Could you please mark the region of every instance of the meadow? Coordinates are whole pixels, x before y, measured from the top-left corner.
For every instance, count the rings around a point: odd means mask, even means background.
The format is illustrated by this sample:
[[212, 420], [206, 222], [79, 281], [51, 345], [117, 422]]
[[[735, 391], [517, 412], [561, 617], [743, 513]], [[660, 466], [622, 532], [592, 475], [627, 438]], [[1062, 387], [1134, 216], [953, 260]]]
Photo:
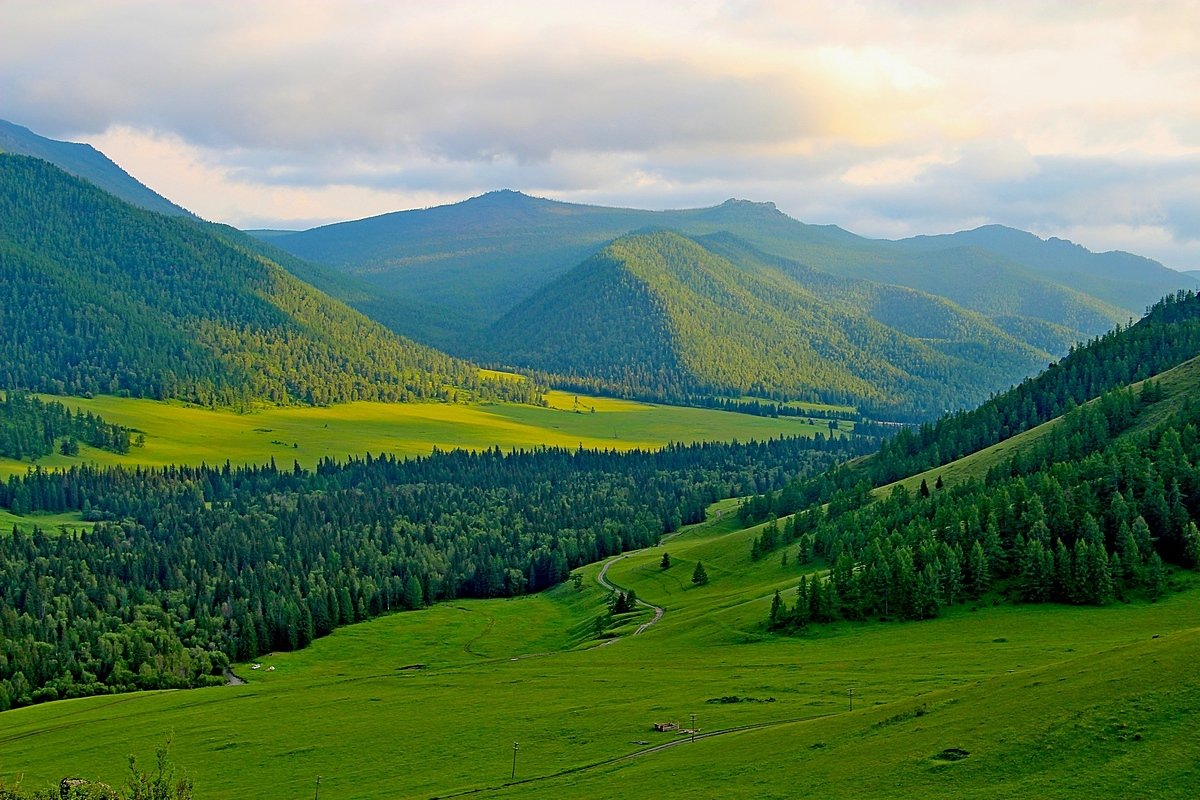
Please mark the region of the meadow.
[[[605, 608], [606, 593], [595, 583], [600, 564], [583, 567], [578, 590], [571, 581], [543, 594], [508, 600], [450, 602], [341, 629], [303, 651], [261, 657], [262, 669], [236, 666], [246, 685], [71, 700], [5, 712], [0, 741], [0, 781], [23, 775], [28, 787], [57, 782], [65, 771], [119, 782], [129, 753], [146, 758], [169, 736], [174, 759], [195, 778], [200, 798], [295, 798], [313, 794], [319, 775], [321, 798], [443, 797], [482, 790], [487, 796], [626, 797], [685, 792], [726, 797], [794, 797], [806, 790], [826, 796], [1104, 796], [1120, 778], [1139, 796], [1191, 797], [1199, 775], [1189, 721], [1200, 706], [1200, 689], [1190, 677], [1200, 647], [1199, 588], [1177, 575], [1178, 590], [1157, 603], [1119, 604], [1099, 609], [1045, 605], [957, 607], [926, 623], [839, 623], [793, 637], [770, 636], [763, 625], [773, 590], [793, 587], [803, 569], [774, 558], [751, 562], [748, 550], [758, 529], [737, 530], [733, 500], [711, 509], [710, 521], [611, 564], [607, 578], [666, 610], [662, 620], [638, 636], [629, 635], [650, 611], [619, 619], [610, 644], [594, 639], [594, 620]], [[652, 731], [653, 722], [690, 723], [694, 713], [700, 738]], [[695, 561], [702, 560], [712, 580], [704, 587], [690, 581]], [[517, 784], [510, 786], [515, 743]]]
[[[101, 415], [106, 421], [131, 428], [145, 435], [145, 444], [122, 456], [82, 445], [77, 458], [54, 454], [36, 462], [42, 467], [59, 468], [80, 463], [162, 465], [175, 464], [266, 463], [272, 458], [284, 465], [297, 461], [310, 469], [321, 457], [344, 458], [351, 455], [390, 453], [407, 456], [426, 455], [434, 449], [526, 448], [548, 446], [627, 450], [657, 448], [670, 443], [763, 439], [787, 435], [828, 434], [828, 423], [791, 418], [767, 418], [716, 410], [660, 405], [550, 391], [546, 396], [547, 407], [513, 404], [382, 403], [359, 402], [322, 407], [264, 407], [250, 413], [150, 400], [100, 396], [92, 399], [42, 396]], [[27, 470], [30, 463], [0, 458], [0, 478]]]

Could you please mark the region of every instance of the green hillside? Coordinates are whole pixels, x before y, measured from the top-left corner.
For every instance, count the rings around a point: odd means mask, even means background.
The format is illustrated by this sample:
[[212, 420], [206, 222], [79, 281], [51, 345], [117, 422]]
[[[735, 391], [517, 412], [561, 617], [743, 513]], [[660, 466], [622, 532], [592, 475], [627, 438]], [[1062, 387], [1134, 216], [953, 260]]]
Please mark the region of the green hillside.
[[1051, 356], [1017, 341], [984, 318], [929, 295], [906, 289], [835, 278], [764, 254], [724, 233], [696, 241], [668, 231], [624, 236], [513, 310], [485, 332], [486, 354], [496, 360], [549, 373], [608, 392], [673, 398], [710, 394], [756, 395], [853, 404], [884, 413], [922, 414], [983, 399], [996, 386], [1015, 382]]
[[0, 154], [0, 301], [4, 333], [0, 338], [0, 385], [61, 394], [121, 393], [158, 398], [179, 398], [206, 404], [243, 404], [258, 401], [318, 404], [362, 399], [395, 401], [476, 396], [524, 396], [534, 390], [523, 382], [483, 380], [473, 366], [402, 339], [302, 282], [243, 242], [241, 233], [184, 218], [162, 216], [131, 206], [37, 159]]
[[192, 216], [190, 212], [173, 203], [142, 184], [123, 170], [102, 153], [88, 144], [64, 142], [43, 137], [24, 127], [0, 119], [0, 152], [34, 157], [53, 163], [61, 169], [91, 183], [128, 203], [150, 211], [171, 216]]
[[[1136, 256], [1149, 283], [1114, 300], [1105, 271], [1108, 254], [1099, 256], [1074, 248], [1074, 272], [1051, 269], [1057, 246], [1029, 236], [1041, 246], [1005, 247], [1003, 239], [966, 241], [950, 237], [894, 242], [861, 238], [834, 226], [810, 226], [784, 215], [772, 204], [732, 200], [711, 208], [657, 212], [562, 203], [502, 190], [448, 206], [390, 214], [298, 232], [262, 232], [273, 244], [311, 260], [324, 262], [373, 286], [377, 294], [370, 306], [351, 301], [358, 308], [395, 329], [464, 354], [473, 354], [469, 332], [493, 321], [616, 238], [647, 228], [669, 228], [694, 237], [727, 232], [772, 255], [823, 272], [905, 286], [943, 297], [992, 319], [1002, 329], [1031, 346], [1060, 355], [1076, 342], [1140, 314], [1145, 305], [1182, 285], [1163, 278], [1178, 274]], [[410, 310], [455, 309], [455, 324], [439, 323], [436, 315], [389, 315], [389, 306]]]
[[[449, 797], [465, 791], [505, 797], [642, 797], [656, 792], [780, 799], [804, 791], [832, 797], [1024, 797], [1052, 791], [1059, 798], [1105, 797], [1117, 782], [1149, 797], [1191, 798], [1198, 755], [1187, 728], [1200, 706], [1191, 672], [1200, 643], [1194, 610], [1200, 594], [1194, 584], [1153, 604], [1140, 602], [1099, 609], [1049, 605], [960, 608], [923, 623], [841, 623], [798, 637], [764, 636], [761, 624], [774, 589], [793, 586], [799, 570], [747, 557], [754, 530], [735, 530], [728, 516], [614, 563], [607, 578], [666, 610], [661, 620], [640, 635], [629, 635], [652, 615], [645, 611], [617, 620], [614, 643], [596, 648], [593, 620], [606, 612], [606, 593], [594, 582], [600, 564], [581, 569], [582, 582], [518, 600], [460, 600], [344, 628], [300, 652], [272, 654], [233, 669], [247, 685], [90, 698], [3, 712], [0, 781], [22, 776], [27, 788], [56, 784], [64, 773], [120, 784], [130, 752], [144, 760], [170, 735], [173, 760], [193, 777], [202, 798], [289, 798], [311, 794], [319, 774], [323, 799]], [[653, 722], [689, 723], [694, 712], [699, 738], [653, 731]], [[714, 577], [705, 587], [693, 586], [687, 578], [701, 559]], [[514, 742], [519, 744], [515, 784], [509, 788]], [[674, 564], [667, 572], [659, 566], [665, 550]]]

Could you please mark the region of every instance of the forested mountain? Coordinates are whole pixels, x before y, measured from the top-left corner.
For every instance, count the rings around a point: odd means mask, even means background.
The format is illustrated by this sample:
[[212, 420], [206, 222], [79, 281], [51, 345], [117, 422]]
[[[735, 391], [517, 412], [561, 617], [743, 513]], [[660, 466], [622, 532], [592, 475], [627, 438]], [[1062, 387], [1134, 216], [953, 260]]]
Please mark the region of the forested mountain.
[[36, 157], [54, 164], [64, 171], [81, 178], [130, 204], [155, 212], [171, 216], [191, 216], [191, 213], [151, 190], [123, 170], [102, 153], [88, 144], [64, 142], [43, 137], [26, 128], [0, 119], [0, 152]]
[[0, 386], [57, 393], [124, 393], [155, 398], [175, 397], [207, 404], [235, 404], [261, 400], [279, 403], [327, 403], [360, 399], [403, 400], [452, 398], [462, 393], [531, 397], [534, 388], [523, 382], [482, 381], [475, 367], [401, 338], [300, 281], [259, 252], [262, 245], [237, 232], [184, 217], [168, 217], [134, 207], [38, 159], [0, 153], [0, 315]]
[[[1072, 244], [994, 226], [942, 237], [921, 237], [897, 242], [865, 239], [833, 226], [810, 226], [784, 215], [773, 204], [731, 200], [712, 208], [657, 212], [562, 203], [502, 190], [448, 206], [390, 214], [298, 232], [261, 232], [273, 243], [302, 257], [327, 263], [372, 285], [377, 293], [370, 308], [354, 304], [381, 321], [390, 305], [425, 313], [392, 315], [398, 330], [469, 356], [475, 352], [461, 334], [486, 326], [616, 238], [647, 228], [668, 228], [693, 236], [725, 232], [739, 237], [765, 253], [824, 272], [905, 286], [948, 298], [960, 306], [981, 313], [1010, 334], [1035, 347], [1061, 355], [1072, 344], [1139, 315], [1164, 293], [1195, 284], [1156, 262], [1121, 253], [1094, 254]], [[454, 311], [452, 324], [438, 322], [437, 308]]]
[[1165, 295], [1181, 288], [1194, 288], [1193, 284], [1180, 280], [1179, 273], [1153, 260], [1122, 251], [1095, 253], [1075, 243], [1054, 237], [1044, 240], [1030, 233], [999, 225], [989, 225], [970, 230], [942, 236], [922, 236], [900, 241], [897, 245], [926, 252], [966, 246], [992, 253], [1063, 285], [1072, 287], [1119, 308], [1138, 313]]
[[494, 359], [558, 375], [570, 383], [623, 394], [678, 400], [691, 395], [749, 395], [853, 404], [887, 414], [918, 415], [984, 400], [996, 385], [1012, 384], [1052, 356], [1018, 341], [982, 317], [936, 297], [908, 289], [837, 278], [761, 252], [728, 234], [714, 234], [697, 241], [666, 230], [622, 237], [517, 307], [488, 330], [480, 349]]
[[899, 485], [887, 498], [869, 504], [863, 496], [845, 496], [827, 506], [813, 506], [780, 526], [772, 522], [753, 546], [757, 558], [799, 540], [798, 560], [803, 564], [819, 556], [833, 565], [828, 577], [802, 578], [790, 603], [777, 594], [767, 623], [774, 628], [790, 629], [841, 618], [882, 618], [920, 619], [936, 616], [943, 605], [974, 601], [989, 593], [1017, 601], [1102, 605], [1139, 596], [1157, 598], [1168, 589], [1166, 563], [1200, 569], [1200, 431], [1200, 359], [1194, 359], [1140, 386], [1112, 390], [1087, 405], [1073, 409], [1028, 444], [993, 466], [985, 476], [931, 489], [924, 483], [915, 495]]
[[[1182, 292], [1159, 302], [1139, 324], [1096, 339], [1041, 375], [971, 411], [949, 417], [914, 434], [903, 433], [871, 457], [813, 479], [798, 480], [777, 494], [760, 495], [744, 504], [740, 515], [747, 521], [801, 511], [786, 523], [770, 523], [752, 547], [755, 558], [796, 542], [801, 565], [819, 556], [833, 567], [828, 578], [802, 579], [794, 597], [777, 596], [768, 623], [788, 629], [840, 618], [936, 616], [940, 607], [993, 594], [1019, 601], [1101, 604], [1138, 595], [1158, 596], [1167, 588], [1164, 562], [1195, 569], [1200, 563], [1200, 362], [1200, 296]], [[898, 483], [884, 500], [872, 500], [869, 489], [950, 461], [939, 454], [969, 453], [1040, 424], [1020, 445], [992, 455], [988, 471], [947, 484], [924, 480], [915, 494]]]
[[90, 531], [52, 536], [40, 531], [0, 536], [0, 709], [63, 697], [220, 683], [224, 665], [269, 651], [299, 648], [343, 624], [451, 598], [509, 596], [538, 590], [566, 579], [571, 569], [624, 550], [651, 545], [683, 523], [699, 520], [710, 502], [728, 495], [764, 491], [874, 448], [870, 439], [815, 437], [746, 444], [705, 444], [626, 454], [557, 450], [436, 453], [421, 459], [371, 458], [321, 462], [315, 471], [278, 467], [137, 469], [78, 467], [60, 473], [35, 470], [0, 485], [0, 505], [20, 512], [77, 510], [100, 522]]

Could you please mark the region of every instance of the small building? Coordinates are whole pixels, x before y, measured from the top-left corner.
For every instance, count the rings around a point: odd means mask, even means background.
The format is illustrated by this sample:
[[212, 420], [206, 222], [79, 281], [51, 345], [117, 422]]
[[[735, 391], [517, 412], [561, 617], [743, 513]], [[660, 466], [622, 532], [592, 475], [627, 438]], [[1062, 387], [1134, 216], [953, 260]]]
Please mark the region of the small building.
[[658, 732], [667, 732], [677, 730], [679, 727], [678, 723], [670, 722], [657, 722], [653, 724], [653, 729]]

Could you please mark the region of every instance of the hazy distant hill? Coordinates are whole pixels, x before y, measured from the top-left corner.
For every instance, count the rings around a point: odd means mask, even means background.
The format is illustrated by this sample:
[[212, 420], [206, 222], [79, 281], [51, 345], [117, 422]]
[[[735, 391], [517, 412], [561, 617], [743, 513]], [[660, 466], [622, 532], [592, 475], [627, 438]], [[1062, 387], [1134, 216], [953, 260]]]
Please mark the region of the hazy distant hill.
[[1044, 240], [1030, 233], [999, 225], [988, 225], [975, 229], [942, 236], [923, 236], [898, 242], [899, 246], [927, 250], [941, 250], [947, 247], [964, 245], [981, 248], [1066, 286], [1070, 286], [1138, 316], [1164, 295], [1189, 286], [1188, 281], [1181, 281], [1178, 273], [1153, 260], [1122, 251], [1095, 253], [1075, 243], [1054, 237]]
[[233, 403], [261, 399], [277, 402], [327, 403], [357, 399], [405, 400], [453, 396], [456, 387], [501, 393], [518, 391], [517, 384], [480, 385], [476, 367], [401, 338], [300, 281], [256, 250], [262, 246], [234, 230], [178, 216], [162, 216], [130, 205], [38, 159], [3, 154], [0, 165], [0, 386], [62, 393], [121, 392], [150, 397], [178, 397], [205, 403]]
[[713, 234], [696, 241], [668, 230], [622, 237], [534, 295], [489, 328], [480, 347], [497, 359], [569, 377], [572, 381], [619, 393], [675, 398], [691, 394], [748, 394], [853, 403], [892, 413], [924, 415], [974, 402], [1030, 373], [1051, 356], [1012, 337], [980, 315], [919, 291], [833, 277], [769, 255], [728, 234]]
[[36, 157], [50, 162], [67, 172], [84, 179], [126, 202], [154, 212], [171, 216], [192, 216], [190, 212], [156, 193], [128, 174], [102, 153], [88, 144], [63, 142], [43, 137], [21, 126], [0, 119], [0, 152]]

